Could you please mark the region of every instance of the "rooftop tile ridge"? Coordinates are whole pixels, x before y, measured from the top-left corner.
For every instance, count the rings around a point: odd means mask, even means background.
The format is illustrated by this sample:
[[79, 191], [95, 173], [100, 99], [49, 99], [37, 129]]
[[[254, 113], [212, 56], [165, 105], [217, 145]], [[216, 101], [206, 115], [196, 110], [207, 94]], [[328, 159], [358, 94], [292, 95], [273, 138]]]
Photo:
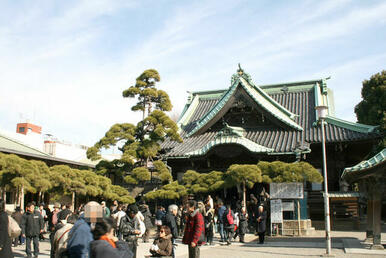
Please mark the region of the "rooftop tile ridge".
[[384, 149], [369, 159], [367, 160], [362, 161], [359, 163], [351, 167], [348, 167], [344, 169], [341, 178], [343, 178], [350, 172], [357, 171], [363, 169], [368, 169], [384, 162], [386, 162], [386, 148], [384, 148]]
[[276, 107], [288, 115], [290, 119], [294, 120], [297, 115], [291, 112], [287, 109], [281, 105], [277, 102], [271, 97], [262, 89], [258, 86], [256, 86], [253, 82], [249, 81], [248, 81], [244, 79], [246, 83], [247, 83], [252, 87], [257, 90], [260, 94], [270, 102]]
[[310, 80], [298, 81], [286, 82], [271, 84], [267, 84], [259, 85], [259, 87], [264, 88], [274, 87], [285, 86], [294, 86], [304, 84], [314, 84], [318, 82], [320, 83], [325, 80], [329, 78], [328, 76], [327, 78], [311, 79]]
[[200, 129], [217, 114], [218, 110], [220, 110], [225, 104], [234, 93], [240, 81], [240, 79], [236, 79], [233, 83], [228, 89], [221, 97], [217, 103], [203, 116], [200, 119], [197, 123], [196, 127], [190, 132], [188, 133], [187, 137], [190, 137]]
[[275, 117], [289, 126], [296, 129], [297, 130], [303, 131], [303, 128], [298, 124], [294, 121], [294, 120], [297, 115], [292, 113], [287, 109], [282, 106], [278, 103], [263, 90], [251, 82], [246, 80], [243, 78], [240, 79], [242, 85], [244, 88], [251, 96], [253, 98], [258, 102], [258, 101], [253, 95], [248, 87], [250, 87], [257, 91], [259, 95], [263, 97], [263, 99], [275, 107], [282, 116], [279, 114], [275, 114], [275, 112], [273, 112], [268, 108], [263, 105], [263, 109], [264, 108]]
[[333, 124], [344, 128], [358, 132], [365, 133], [370, 133], [375, 131], [379, 126], [375, 126], [367, 125], [359, 123], [349, 121], [338, 118], [333, 116], [327, 115], [326, 119], [327, 123]]
[[220, 135], [211, 140], [203, 146], [195, 150], [189, 152], [185, 155], [192, 156], [198, 156], [205, 155], [209, 150], [218, 145], [227, 144], [235, 144], [240, 145], [252, 152], [257, 153], [262, 153], [260, 152], [269, 153], [274, 151], [274, 149], [264, 146], [250, 140], [244, 136], [232, 135]]

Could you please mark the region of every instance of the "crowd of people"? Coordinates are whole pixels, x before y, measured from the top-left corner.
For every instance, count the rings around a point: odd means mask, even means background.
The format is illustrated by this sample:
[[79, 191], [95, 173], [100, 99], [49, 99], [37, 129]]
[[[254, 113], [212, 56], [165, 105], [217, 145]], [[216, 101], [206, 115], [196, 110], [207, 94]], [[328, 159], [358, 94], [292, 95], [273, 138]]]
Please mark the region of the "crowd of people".
[[52, 210], [44, 203], [37, 205], [32, 202], [28, 203], [24, 213], [18, 206], [11, 217], [20, 225], [21, 233], [19, 237], [12, 239], [8, 236], [8, 220], [4, 202], [0, 199], [0, 257], [13, 257], [11, 246], [24, 245], [27, 257], [39, 257], [39, 241], [44, 240], [48, 233], [51, 246], [51, 257], [55, 258], [66, 257], [107, 257], [111, 258], [120, 257], [136, 257], [139, 241], [148, 243], [153, 229], [157, 232], [149, 251], [149, 257], [175, 257], [177, 244], [176, 240], [182, 237], [182, 243], [188, 245], [189, 257], [200, 257], [200, 245], [213, 245], [215, 232], [220, 234], [219, 242], [223, 245], [229, 245], [238, 237], [241, 243], [245, 243], [245, 233], [256, 232], [259, 237], [259, 243], [264, 243], [267, 214], [265, 210], [265, 203], [251, 195], [248, 205], [244, 206], [242, 200], [225, 204], [220, 198], [212, 199], [210, 195], [203, 201], [188, 200], [182, 205], [170, 204], [167, 209], [159, 205], [153, 217], [148, 206], [144, 201], [130, 205], [119, 204], [116, 200], [109, 209], [104, 201], [100, 203], [91, 201], [85, 205], [81, 205], [73, 212], [71, 205], [62, 205], [55, 203]]

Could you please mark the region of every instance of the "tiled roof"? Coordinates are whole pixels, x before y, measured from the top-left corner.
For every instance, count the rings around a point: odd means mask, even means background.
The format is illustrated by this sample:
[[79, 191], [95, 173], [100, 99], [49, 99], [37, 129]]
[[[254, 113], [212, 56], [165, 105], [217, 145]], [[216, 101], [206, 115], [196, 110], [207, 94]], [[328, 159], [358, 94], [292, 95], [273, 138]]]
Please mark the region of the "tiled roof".
[[364, 174], [360, 172], [362, 172], [381, 165], [382, 164], [386, 164], [386, 148], [383, 149], [383, 150], [371, 158], [367, 160], [363, 161], [356, 165], [352, 167], [345, 168], [342, 174], [342, 179], [348, 179], [348, 181], [353, 181], [349, 179], [355, 178], [355, 174], [362, 175]]
[[[300, 131], [293, 128], [288, 129], [279, 127], [244, 128], [246, 132], [244, 138], [268, 149], [272, 149], [272, 153], [292, 153], [298, 147], [307, 148], [310, 144], [321, 142], [321, 130], [320, 126], [315, 126], [317, 119], [315, 110], [315, 106], [319, 105], [318, 100], [321, 91], [319, 88], [322, 80], [316, 81], [302, 82], [289, 84], [262, 86], [259, 88], [264, 90], [272, 99], [284, 108], [295, 115], [293, 122], [304, 130]], [[208, 91], [204, 94], [194, 93], [195, 107], [190, 109], [188, 105], [185, 115], [185, 118], [190, 111], [190, 118], [178, 125], [181, 127], [180, 133], [183, 139], [183, 143], [177, 143], [168, 141], [164, 142], [162, 146], [167, 152], [167, 156], [188, 156], [193, 153], [197, 154], [215, 139], [216, 132], [211, 131], [207, 131], [197, 135], [190, 136], [192, 132], [197, 131], [198, 123], [213, 110], [212, 108], [221, 101], [228, 90], [224, 90], [222, 95], [216, 90], [217, 97], [212, 97], [208, 98]], [[329, 116], [327, 119], [326, 134], [326, 142], [340, 142], [357, 141], [371, 139], [378, 136], [373, 127], [349, 122]]]

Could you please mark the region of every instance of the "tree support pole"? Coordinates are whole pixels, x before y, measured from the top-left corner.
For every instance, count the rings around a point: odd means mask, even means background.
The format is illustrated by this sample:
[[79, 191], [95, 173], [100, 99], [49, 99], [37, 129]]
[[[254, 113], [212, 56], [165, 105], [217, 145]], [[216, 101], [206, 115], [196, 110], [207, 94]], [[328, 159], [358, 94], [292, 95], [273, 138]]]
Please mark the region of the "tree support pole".
[[297, 203], [297, 211], [298, 227], [298, 234], [299, 236], [303, 235], [301, 233], [301, 228], [300, 213], [300, 202], [298, 198]]
[[72, 209], [71, 207], [73, 213], [75, 209], [75, 191], [73, 191], [72, 194], [72, 205], [71, 203]]

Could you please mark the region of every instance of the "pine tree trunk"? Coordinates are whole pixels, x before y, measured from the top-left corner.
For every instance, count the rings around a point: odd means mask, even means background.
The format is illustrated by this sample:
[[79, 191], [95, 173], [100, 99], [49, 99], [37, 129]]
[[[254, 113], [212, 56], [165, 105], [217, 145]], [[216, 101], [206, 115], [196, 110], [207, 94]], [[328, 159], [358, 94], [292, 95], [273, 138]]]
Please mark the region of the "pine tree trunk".
[[152, 114], [151, 113], [152, 105], [150, 101], [149, 100], [148, 109], [148, 115]]
[[6, 204], [6, 192], [5, 187], [2, 187], [1, 190], [1, 194], [2, 198]]
[[19, 202], [19, 187], [17, 187], [17, 192], [16, 190], [14, 202], [15, 207], [18, 206]]
[[20, 206], [22, 211], [24, 211], [24, 186], [21, 186], [20, 202]]
[[72, 194], [72, 203], [71, 204], [72, 208], [72, 212], [74, 212], [75, 204], [75, 191], [73, 191]]
[[245, 209], [246, 211], [246, 185], [244, 180], [243, 182], [243, 206]]
[[143, 109], [143, 117], [142, 122], [145, 118], [146, 106], [146, 97], [144, 98]]

